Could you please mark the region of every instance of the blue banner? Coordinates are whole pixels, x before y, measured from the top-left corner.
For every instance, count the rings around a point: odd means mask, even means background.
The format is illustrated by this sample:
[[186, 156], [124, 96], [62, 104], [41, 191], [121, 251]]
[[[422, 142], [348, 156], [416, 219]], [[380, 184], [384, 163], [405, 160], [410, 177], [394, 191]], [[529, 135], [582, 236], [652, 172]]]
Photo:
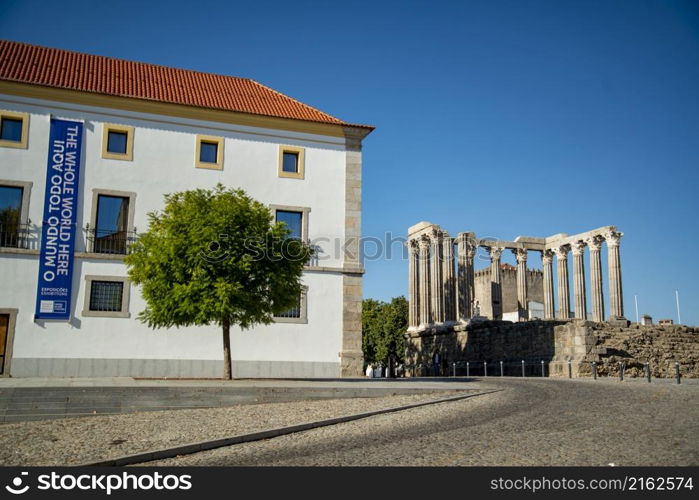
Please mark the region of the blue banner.
[[41, 243], [37, 297], [35, 318], [65, 320], [70, 318], [75, 239], [77, 230], [77, 215], [79, 196], [79, 181], [83, 127], [83, 123], [52, 118], [51, 122]]

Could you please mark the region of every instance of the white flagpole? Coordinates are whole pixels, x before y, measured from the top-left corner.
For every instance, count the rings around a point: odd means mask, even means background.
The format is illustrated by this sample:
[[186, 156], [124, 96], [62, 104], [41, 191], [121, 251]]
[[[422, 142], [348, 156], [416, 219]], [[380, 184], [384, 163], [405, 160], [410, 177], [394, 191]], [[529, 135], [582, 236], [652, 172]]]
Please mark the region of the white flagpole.
[[637, 295], [634, 295], [635, 306], [636, 318], [636, 322], [638, 325], [639, 321], [638, 304], [637, 299]]
[[679, 300], [679, 293], [677, 289], [676, 291], [676, 303], [678, 318], [678, 324], [682, 324], [681, 321], [680, 309]]

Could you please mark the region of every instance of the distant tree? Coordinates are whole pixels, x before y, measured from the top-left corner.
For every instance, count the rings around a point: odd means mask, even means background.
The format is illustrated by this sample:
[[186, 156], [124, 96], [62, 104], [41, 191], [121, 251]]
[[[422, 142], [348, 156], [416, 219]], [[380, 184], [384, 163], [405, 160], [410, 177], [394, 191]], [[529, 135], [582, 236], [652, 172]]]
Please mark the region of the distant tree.
[[398, 296], [387, 303], [367, 298], [363, 302], [362, 325], [362, 342], [365, 361], [370, 364], [379, 363], [388, 365], [390, 358], [401, 362], [404, 357], [404, 351], [405, 345], [403, 335], [407, 331], [408, 315], [408, 301], [402, 296]]
[[233, 323], [246, 330], [256, 324], [270, 324], [274, 315], [286, 311], [297, 305], [302, 288], [301, 279], [303, 268], [313, 254], [311, 248], [301, 240], [289, 238], [290, 230], [282, 223], [274, 223], [269, 208], [249, 197], [243, 190], [227, 189], [219, 183], [214, 190], [197, 189], [166, 195], [164, 211], [149, 213], [149, 229], [131, 246], [125, 259], [130, 279], [140, 287], [147, 306], [137, 317], [151, 328], [217, 324], [223, 329], [224, 378], [231, 379], [230, 327]]
[[380, 341], [382, 329], [381, 322], [381, 312], [383, 303], [374, 299], [364, 299], [362, 306], [362, 346], [364, 359], [366, 363], [373, 364], [377, 362], [377, 345]]

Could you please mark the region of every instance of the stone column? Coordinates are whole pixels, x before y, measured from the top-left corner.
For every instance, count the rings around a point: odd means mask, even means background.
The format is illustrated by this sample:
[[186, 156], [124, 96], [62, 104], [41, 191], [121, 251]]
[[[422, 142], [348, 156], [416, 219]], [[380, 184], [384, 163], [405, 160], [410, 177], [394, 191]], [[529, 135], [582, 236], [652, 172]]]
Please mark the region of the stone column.
[[623, 307], [623, 296], [621, 272], [620, 251], [620, 240], [624, 233], [611, 230], [604, 235], [608, 248], [608, 268], [609, 282], [610, 304], [610, 320], [621, 319], [625, 319]]
[[444, 233], [442, 243], [442, 256], [443, 262], [442, 271], [443, 275], [444, 311], [444, 319], [446, 323], [454, 323], [456, 320], [456, 290], [454, 274], [454, 239]]
[[457, 238], [458, 252], [458, 302], [457, 300], [458, 313], [457, 313], [459, 321], [466, 322], [473, 316], [472, 303], [474, 298], [473, 291], [473, 260], [475, 253], [475, 249], [473, 239], [471, 233], [460, 233]]
[[594, 236], [585, 240], [590, 250], [590, 255], [591, 275], [590, 279], [591, 285], [592, 316], [593, 321], [598, 322], [604, 321], [604, 310], [603, 287], [601, 256], [601, 248], [603, 240], [600, 236]]
[[409, 260], [409, 329], [414, 330], [420, 325], [419, 312], [419, 263], [418, 242], [414, 239], [408, 240]]
[[586, 290], [585, 279], [584, 258], [585, 242], [581, 240], [572, 244], [572, 251], [574, 258], [574, 288], [575, 310], [575, 318], [585, 320], [587, 317]]
[[500, 269], [500, 260], [503, 248], [497, 247], [489, 247], [489, 251], [491, 260], [491, 297], [493, 317], [492, 319], [502, 319], [502, 301]]
[[475, 312], [473, 308], [475, 299], [475, 287], [474, 264], [474, 260], [478, 247], [477, 241], [476, 241], [474, 236], [469, 245], [466, 252], [468, 265], [466, 274], [470, 300], [469, 307], [471, 318]]
[[570, 319], [569, 288], [569, 282], [567, 262], [567, 255], [570, 249], [568, 245], [564, 245], [553, 249], [553, 250], [557, 258], [557, 278], [558, 292], [559, 314], [559, 319]]
[[553, 276], [552, 266], [553, 256], [553, 252], [550, 250], [542, 251], [543, 277], [544, 309], [544, 315], [545, 319], [550, 320], [555, 319], [555, 306], [554, 299]]
[[466, 233], [460, 233], [457, 237], [457, 279], [458, 283], [457, 304], [457, 312], [459, 321], [464, 322], [468, 320], [471, 316], [471, 300], [470, 291], [468, 284], [467, 268], [469, 263], [467, 258], [468, 236]]
[[425, 327], [431, 323], [430, 308], [430, 243], [428, 238], [424, 236], [418, 240], [419, 259], [418, 257], [419, 267], [419, 327]]
[[434, 230], [430, 236], [430, 247], [431, 261], [430, 265], [431, 271], [431, 297], [432, 301], [431, 308], [431, 317], [433, 323], [444, 323], [444, 285], [442, 271], [442, 233], [438, 230]]
[[528, 251], [525, 249], [522, 248], [518, 249], [512, 249], [517, 261], [517, 291], [518, 309], [519, 319], [524, 318], [525, 320], [529, 318], [528, 311], [527, 282], [527, 263]]

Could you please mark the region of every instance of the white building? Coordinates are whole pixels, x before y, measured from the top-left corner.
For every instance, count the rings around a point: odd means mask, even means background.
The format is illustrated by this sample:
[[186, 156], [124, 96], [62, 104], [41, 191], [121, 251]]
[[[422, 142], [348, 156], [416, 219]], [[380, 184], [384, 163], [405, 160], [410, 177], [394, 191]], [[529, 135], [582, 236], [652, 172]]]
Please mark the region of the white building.
[[[233, 377], [332, 377], [362, 374], [361, 333], [362, 270], [359, 254], [361, 211], [361, 142], [373, 127], [348, 124], [253, 81], [108, 58], [0, 40], [0, 340], [2, 375], [21, 376], [221, 377], [223, 364], [221, 330], [217, 325], [154, 331], [135, 318], [145, 305], [137, 287], [129, 283], [123, 258], [128, 240], [147, 228], [147, 213], [164, 207], [163, 194], [195, 188], [211, 188], [218, 183], [243, 189], [321, 249], [316, 260], [304, 272], [305, 293], [299, 306], [272, 324], [243, 331], [231, 328]], [[83, 122], [72, 288], [67, 321], [35, 318], [52, 118]]]

